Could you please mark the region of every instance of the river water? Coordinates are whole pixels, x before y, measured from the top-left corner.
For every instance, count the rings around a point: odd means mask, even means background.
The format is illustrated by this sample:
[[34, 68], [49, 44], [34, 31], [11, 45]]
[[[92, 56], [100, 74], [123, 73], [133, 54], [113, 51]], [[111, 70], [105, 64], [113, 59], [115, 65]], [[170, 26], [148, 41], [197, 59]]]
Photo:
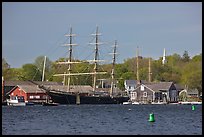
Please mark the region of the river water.
[[[195, 105], [195, 110], [191, 109], [192, 105], [177, 105], [173, 104], [165, 105], [124, 105], [114, 104], [112, 105], [70, 105], [48, 106], [43, 106], [39, 105], [19, 107], [7, 106], [2, 106], [2, 134], [5, 135], [202, 135], [202, 105]], [[154, 113], [155, 122], [150, 122], [148, 121], [150, 113]]]

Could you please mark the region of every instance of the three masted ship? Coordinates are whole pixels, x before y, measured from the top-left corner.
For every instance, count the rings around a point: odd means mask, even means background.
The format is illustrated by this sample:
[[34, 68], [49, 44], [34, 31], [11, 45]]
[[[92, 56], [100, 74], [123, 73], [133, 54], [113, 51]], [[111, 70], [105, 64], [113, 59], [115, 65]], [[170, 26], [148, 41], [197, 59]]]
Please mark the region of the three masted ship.
[[[96, 84], [97, 79], [97, 75], [103, 75], [108, 73], [106, 72], [98, 72], [98, 62], [101, 61], [98, 57], [99, 57], [99, 45], [103, 43], [99, 43], [99, 37], [100, 33], [98, 31], [98, 26], [96, 29], [96, 33], [91, 35], [95, 35], [95, 42], [89, 44], [95, 45], [95, 51], [94, 60], [88, 60], [94, 63], [94, 67], [93, 72], [81, 73], [73, 73], [71, 72], [72, 68], [72, 64], [82, 63], [84, 62], [77, 62], [73, 61], [72, 53], [73, 47], [77, 45], [72, 43], [72, 38], [77, 35], [72, 33], [72, 28], [70, 28], [70, 33], [66, 35], [64, 35], [69, 37], [69, 44], [64, 45], [69, 47], [69, 57], [67, 61], [63, 62], [58, 62], [58, 64], [62, 65], [67, 64], [68, 66], [68, 73], [60, 74], [56, 74], [53, 76], [62, 76], [67, 77], [67, 91], [62, 91], [48, 88], [42, 85], [38, 86], [44, 89], [51, 98], [53, 102], [63, 104], [122, 104], [123, 102], [127, 102], [130, 98], [126, 95], [122, 94], [118, 94], [117, 91], [113, 93], [115, 86], [115, 80], [114, 76], [115, 72], [114, 71], [116, 56], [116, 51], [117, 41], [115, 41], [113, 52], [112, 68], [111, 75], [111, 85], [110, 92], [103, 92], [97, 91]], [[72, 75], [73, 76], [79, 76], [82, 75], [93, 75], [93, 84], [91, 93], [90, 91], [86, 93], [78, 91], [79, 92], [71, 92], [71, 87], [70, 83]]]

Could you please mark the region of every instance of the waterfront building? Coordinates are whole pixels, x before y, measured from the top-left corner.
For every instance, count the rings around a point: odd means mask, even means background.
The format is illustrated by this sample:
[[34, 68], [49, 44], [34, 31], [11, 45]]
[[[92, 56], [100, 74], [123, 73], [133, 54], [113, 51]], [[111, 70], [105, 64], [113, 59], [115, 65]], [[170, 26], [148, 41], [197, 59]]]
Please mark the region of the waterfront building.
[[[135, 83], [134, 85], [132, 82], [132, 85], [130, 84], [128, 84], [132, 86], [129, 87], [126, 87], [128, 91], [130, 96], [130, 100], [133, 102], [147, 103], [158, 102], [178, 102], [178, 92], [176, 88], [176, 87], [173, 82], [142, 82], [139, 84]], [[127, 85], [127, 80], [126, 83]]]
[[[42, 102], [46, 101], [46, 98], [49, 98], [44, 90], [38, 88], [36, 85], [29, 81], [4, 81], [2, 87], [3, 102], [4, 101], [7, 99], [12, 97], [13, 96], [23, 96], [26, 102], [42, 103]], [[37, 83], [42, 84], [49, 86], [54, 85], [62, 85], [62, 83], [56, 82], [48, 82], [36, 81]]]

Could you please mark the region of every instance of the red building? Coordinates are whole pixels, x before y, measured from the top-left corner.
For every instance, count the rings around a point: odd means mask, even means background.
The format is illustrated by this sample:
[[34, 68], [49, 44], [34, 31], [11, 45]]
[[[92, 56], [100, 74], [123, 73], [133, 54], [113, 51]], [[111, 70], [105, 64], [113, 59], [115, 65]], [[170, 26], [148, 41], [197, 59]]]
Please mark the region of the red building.
[[10, 97], [15, 96], [23, 96], [26, 102], [39, 103], [45, 102], [48, 97], [49, 97], [44, 90], [43, 90], [39, 88], [37, 87], [39, 86], [33, 85], [18, 85], [16, 86], [9, 92], [8, 93]]
[[[50, 98], [43, 89], [41, 89], [36, 85], [28, 81], [4, 81], [4, 84], [2, 81], [2, 98], [5, 102], [6, 98], [8, 98], [14, 96], [23, 96], [25, 101], [28, 102], [36, 103], [40, 103], [44, 102], [49, 98], [50, 100]], [[62, 83], [54, 82], [48, 82], [34, 81], [40, 85], [42, 84], [47, 86], [50, 87], [58, 85], [62, 85]], [[4, 98], [3, 96], [4, 94]]]

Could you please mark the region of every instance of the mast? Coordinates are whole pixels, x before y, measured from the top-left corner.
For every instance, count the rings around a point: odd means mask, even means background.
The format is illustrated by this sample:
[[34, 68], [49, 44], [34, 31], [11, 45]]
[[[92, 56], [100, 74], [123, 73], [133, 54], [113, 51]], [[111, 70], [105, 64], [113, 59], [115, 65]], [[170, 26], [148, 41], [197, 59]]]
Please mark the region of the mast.
[[[72, 26], [70, 29], [70, 34], [68, 36], [70, 37], [70, 41], [69, 45], [70, 43], [69, 50], [69, 55], [68, 62], [71, 62], [72, 60], [72, 35], [73, 37], [72, 32]], [[67, 88], [69, 92], [70, 90], [70, 83], [71, 77], [72, 76], [68, 75], [67, 84]], [[72, 73], [71, 72], [71, 64], [68, 64], [68, 74]]]
[[42, 82], [44, 81], [44, 77], [45, 73], [44, 75], [45, 71], [45, 67], [46, 61], [46, 57], [45, 55], [44, 62], [43, 71], [42, 78]]
[[[69, 36], [70, 37], [70, 41], [69, 44], [65, 44], [65, 46], [69, 46], [69, 56], [68, 61], [64, 62], [59, 62], [56, 64], [68, 64], [68, 72], [67, 74], [63, 73], [65, 74], [56, 74], [52, 76], [68, 76], [68, 91], [70, 91], [70, 81], [71, 77], [70, 76], [87, 75], [92, 75], [94, 76], [93, 85], [93, 91], [95, 91], [96, 87], [96, 75], [99, 74], [105, 74], [108, 72], [97, 72], [98, 68], [98, 62], [101, 61], [105, 61], [103, 60], [98, 60], [98, 48], [99, 44], [103, 44], [98, 42], [98, 36], [102, 34], [99, 34], [98, 31], [98, 27], [97, 25], [96, 34], [91, 34], [95, 36], [96, 36], [96, 40], [95, 43], [88, 43], [90, 44], [94, 44], [95, 46], [95, 51], [94, 60], [90, 60], [81, 62], [72, 62], [72, 46], [74, 46], [78, 44], [73, 44], [72, 41], [72, 37], [76, 35], [74, 34], [72, 34], [72, 28], [70, 28], [70, 34], [65, 35], [65, 36]], [[85, 63], [88, 62], [94, 62], [94, 70], [93, 72], [83, 73], [71, 73], [71, 64], [81, 63]]]
[[98, 67], [98, 64], [96, 60], [98, 60], [98, 43], [99, 45], [98, 40], [98, 34], [99, 36], [98, 29], [98, 25], [96, 31], [95, 37], [96, 36], [95, 50], [95, 54], [94, 61], [95, 59], [94, 66], [94, 72], [95, 74], [92, 76], [94, 76], [93, 83], [93, 91], [97, 90], [96, 89], [96, 74]]
[[149, 82], [151, 82], [151, 73], [152, 75], [151, 70], [151, 59], [149, 57]]
[[78, 62], [72, 62], [72, 46], [76, 46], [78, 44], [73, 44], [72, 41], [73, 36], [76, 36], [76, 34], [72, 34], [72, 27], [70, 27], [70, 34], [66, 34], [65, 36], [69, 37], [70, 41], [69, 39], [69, 44], [64, 44], [64, 46], [69, 46], [69, 51], [68, 60], [64, 62], [57, 62], [57, 64], [68, 64], [68, 68], [67, 71], [68, 69], [68, 74], [63, 73], [65, 74], [57, 74], [53, 76], [64, 76], [63, 85], [65, 85], [65, 76], [68, 76], [67, 81], [67, 90], [70, 91], [70, 87], [71, 73], [71, 64], [76, 63], [80, 63]]
[[117, 42], [115, 39], [115, 44], [113, 50], [113, 55], [112, 66], [111, 79], [111, 94], [110, 92], [111, 97], [113, 97], [113, 93], [114, 83], [114, 76], [115, 72], [114, 74], [115, 63], [116, 57], [115, 58], [116, 54], [116, 50]]
[[137, 81], [139, 82], [140, 81], [139, 76], [139, 51], [137, 46]]

